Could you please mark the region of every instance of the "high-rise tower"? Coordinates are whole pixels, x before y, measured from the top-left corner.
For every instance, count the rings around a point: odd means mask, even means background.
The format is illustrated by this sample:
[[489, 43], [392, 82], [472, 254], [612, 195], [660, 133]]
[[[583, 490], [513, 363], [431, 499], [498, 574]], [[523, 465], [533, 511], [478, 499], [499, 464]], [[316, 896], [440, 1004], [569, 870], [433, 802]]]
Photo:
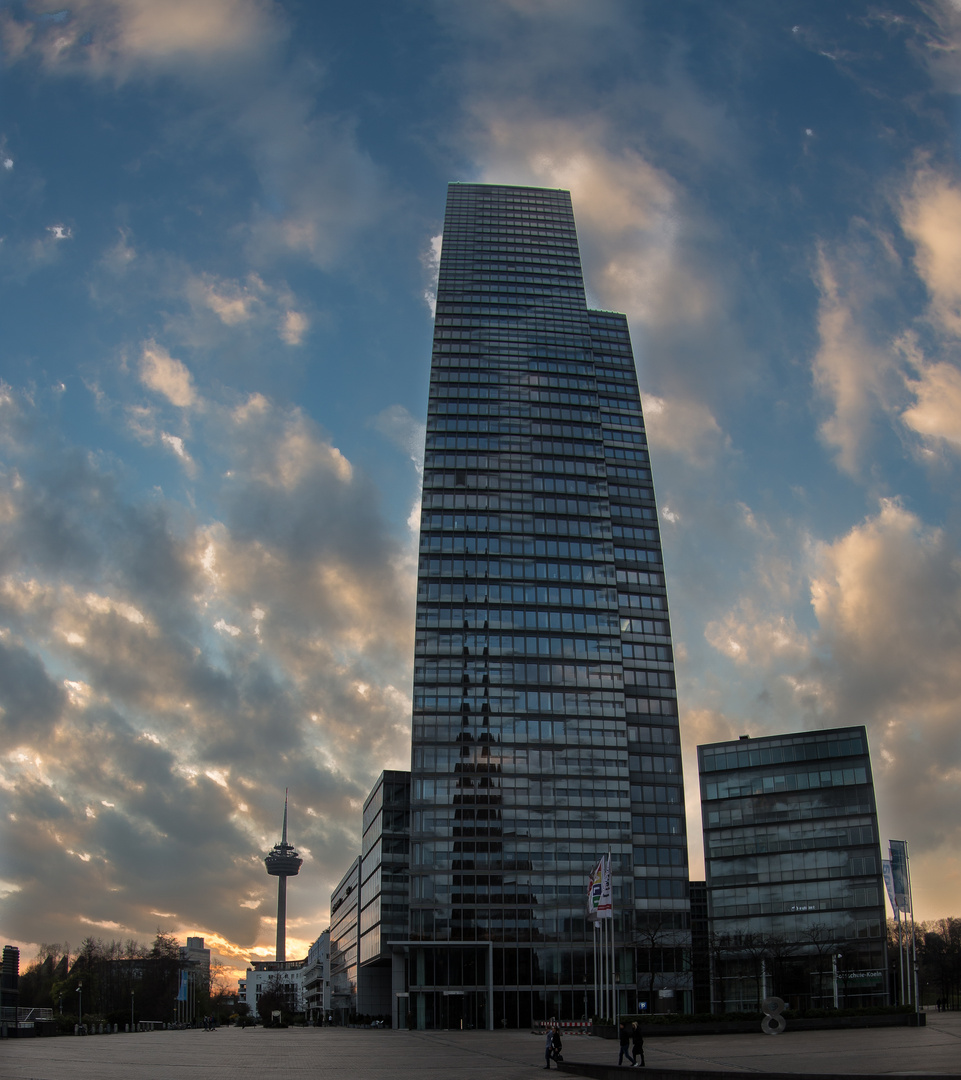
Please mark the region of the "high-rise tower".
[[276, 946], [276, 961], [283, 963], [286, 959], [286, 896], [287, 878], [298, 874], [303, 860], [292, 846], [287, 841], [287, 817], [288, 805], [287, 794], [285, 790], [285, 807], [284, 811], [282, 839], [265, 857], [266, 868], [269, 875], [278, 877], [278, 892]]
[[584, 916], [588, 874], [601, 854], [613, 853], [619, 1009], [689, 1007], [687, 853], [673, 658], [659, 531], [643, 418], [626, 318], [619, 314], [587, 310], [569, 192], [455, 183], [449, 187], [438, 288], [429, 398], [419, 557], [412, 743], [411, 911], [407, 961], [409, 1005], [418, 1026], [527, 1024], [541, 1017], [575, 1019], [594, 1011], [593, 929]]

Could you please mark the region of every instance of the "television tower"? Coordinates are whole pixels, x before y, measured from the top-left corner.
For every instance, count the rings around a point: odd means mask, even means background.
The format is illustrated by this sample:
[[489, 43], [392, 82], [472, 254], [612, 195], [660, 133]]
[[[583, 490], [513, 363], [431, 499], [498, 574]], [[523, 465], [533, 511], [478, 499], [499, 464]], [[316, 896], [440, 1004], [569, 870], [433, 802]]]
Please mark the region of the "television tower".
[[269, 875], [278, 877], [278, 892], [276, 950], [276, 961], [283, 962], [286, 958], [286, 898], [287, 878], [298, 874], [303, 860], [292, 846], [287, 841], [287, 791], [285, 788], [285, 803], [282, 839], [265, 857], [266, 868]]

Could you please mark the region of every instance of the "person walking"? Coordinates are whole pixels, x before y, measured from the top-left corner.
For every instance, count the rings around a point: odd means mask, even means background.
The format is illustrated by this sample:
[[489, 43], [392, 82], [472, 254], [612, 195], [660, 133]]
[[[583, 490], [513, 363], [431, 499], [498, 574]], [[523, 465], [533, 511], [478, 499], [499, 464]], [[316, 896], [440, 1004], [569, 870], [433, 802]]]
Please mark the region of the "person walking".
[[632, 1050], [634, 1057], [634, 1067], [643, 1067], [645, 1064], [643, 1046], [643, 1036], [640, 1024], [636, 1020], [632, 1025], [631, 1033], [632, 1045]]
[[555, 1022], [552, 1032], [552, 1043], [551, 1056], [555, 1062], [559, 1062], [563, 1060], [562, 1053], [562, 1043], [561, 1032], [559, 1024]]
[[624, 1058], [626, 1055], [632, 1066], [635, 1064], [630, 1048], [630, 1032], [625, 1022], [622, 1021], [619, 1026], [619, 1048], [618, 1067], [622, 1064]]
[[545, 1069], [550, 1069], [550, 1065], [553, 1046], [553, 1026], [549, 1023], [546, 1028], [545, 1055]]

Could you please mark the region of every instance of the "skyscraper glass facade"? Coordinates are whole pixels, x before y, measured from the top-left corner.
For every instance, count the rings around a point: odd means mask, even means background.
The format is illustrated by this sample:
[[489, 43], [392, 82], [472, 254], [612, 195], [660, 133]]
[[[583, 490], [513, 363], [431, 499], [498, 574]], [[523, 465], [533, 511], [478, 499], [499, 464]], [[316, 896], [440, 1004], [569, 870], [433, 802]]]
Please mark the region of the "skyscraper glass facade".
[[416, 623], [411, 796], [411, 903], [408, 956], [411, 1022], [423, 1027], [458, 1023], [517, 1026], [552, 1016], [575, 1019], [594, 1012], [593, 928], [585, 919], [587, 876], [600, 854], [613, 853], [620, 1008], [634, 1009], [639, 997], [682, 1009], [689, 994], [687, 852], [672, 645], [656, 506], [632, 348], [624, 315], [587, 309], [570, 195], [559, 190], [454, 183], [449, 189], [438, 287], [426, 441]]
[[754, 1008], [768, 994], [777, 994], [793, 1008], [873, 1005], [887, 1003], [884, 902], [876, 805], [866, 730], [860, 726], [737, 740], [698, 747], [702, 816], [713, 971], [713, 1009], [723, 1011]]

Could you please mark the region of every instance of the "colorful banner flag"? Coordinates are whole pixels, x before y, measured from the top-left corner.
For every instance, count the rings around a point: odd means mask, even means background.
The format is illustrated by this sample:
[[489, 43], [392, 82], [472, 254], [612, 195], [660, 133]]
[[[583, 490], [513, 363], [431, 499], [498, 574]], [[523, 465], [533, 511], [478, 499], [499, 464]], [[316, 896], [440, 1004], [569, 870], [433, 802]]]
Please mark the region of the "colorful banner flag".
[[596, 918], [601, 919], [611, 919], [613, 915], [613, 894], [612, 871], [612, 860], [610, 854], [601, 858], [602, 870], [602, 883]]
[[180, 982], [179, 991], [175, 1000], [184, 1002], [188, 1001], [188, 973], [185, 969], [180, 972]]
[[910, 880], [908, 864], [907, 842], [898, 840], [889, 840], [889, 850], [896, 905], [903, 912], [912, 913]]
[[602, 857], [592, 871], [589, 877], [589, 882], [587, 898], [587, 920], [596, 921], [603, 888], [603, 876], [604, 858]]

